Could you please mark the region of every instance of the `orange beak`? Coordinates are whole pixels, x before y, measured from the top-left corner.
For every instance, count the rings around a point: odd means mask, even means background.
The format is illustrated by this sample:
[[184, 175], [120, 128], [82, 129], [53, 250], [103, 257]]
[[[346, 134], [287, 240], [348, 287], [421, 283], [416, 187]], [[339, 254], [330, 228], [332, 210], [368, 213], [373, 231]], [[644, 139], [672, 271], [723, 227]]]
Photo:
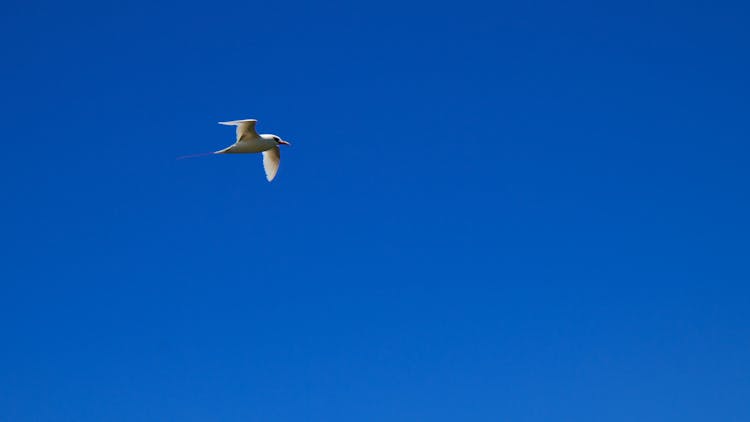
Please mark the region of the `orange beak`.
[[290, 146], [291, 144], [289, 142], [282, 140], [277, 141], [280, 143], [278, 144], [282, 144]]

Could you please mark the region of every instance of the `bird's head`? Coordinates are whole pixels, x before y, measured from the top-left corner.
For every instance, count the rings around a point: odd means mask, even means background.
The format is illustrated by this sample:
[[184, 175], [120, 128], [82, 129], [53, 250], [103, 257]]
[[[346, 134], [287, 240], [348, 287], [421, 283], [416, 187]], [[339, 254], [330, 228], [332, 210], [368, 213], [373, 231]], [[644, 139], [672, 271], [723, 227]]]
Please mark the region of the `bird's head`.
[[272, 138], [277, 144], [278, 145], [286, 145], [290, 146], [290, 143], [281, 139], [280, 137], [273, 135], [272, 134]]

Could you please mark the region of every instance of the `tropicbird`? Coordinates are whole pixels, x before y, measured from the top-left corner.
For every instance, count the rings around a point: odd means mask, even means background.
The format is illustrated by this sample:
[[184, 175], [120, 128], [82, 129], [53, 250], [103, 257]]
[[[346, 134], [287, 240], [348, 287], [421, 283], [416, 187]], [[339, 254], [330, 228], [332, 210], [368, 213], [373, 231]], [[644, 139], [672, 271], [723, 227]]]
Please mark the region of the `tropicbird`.
[[262, 152], [263, 158], [263, 164], [267, 180], [272, 181], [277, 173], [280, 161], [280, 150], [279, 145], [290, 145], [288, 142], [283, 140], [278, 136], [271, 134], [257, 134], [255, 127], [258, 120], [252, 119], [246, 119], [233, 121], [219, 122], [220, 125], [236, 126], [236, 142], [232, 145], [224, 149], [215, 152], [212, 154], [241, 153], [257, 153]]

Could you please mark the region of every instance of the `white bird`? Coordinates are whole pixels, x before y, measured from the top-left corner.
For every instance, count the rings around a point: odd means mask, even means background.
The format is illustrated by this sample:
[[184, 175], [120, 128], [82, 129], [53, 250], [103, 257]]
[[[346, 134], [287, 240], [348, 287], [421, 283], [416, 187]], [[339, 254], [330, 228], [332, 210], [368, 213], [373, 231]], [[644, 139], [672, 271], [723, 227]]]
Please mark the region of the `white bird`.
[[279, 145], [291, 145], [274, 134], [257, 134], [255, 127], [258, 120], [252, 119], [241, 120], [222, 122], [218, 123], [222, 125], [236, 126], [236, 142], [232, 145], [224, 149], [214, 152], [214, 154], [239, 153], [255, 153], [262, 152], [264, 168], [268, 182], [273, 180], [278, 170], [280, 159], [280, 152]]

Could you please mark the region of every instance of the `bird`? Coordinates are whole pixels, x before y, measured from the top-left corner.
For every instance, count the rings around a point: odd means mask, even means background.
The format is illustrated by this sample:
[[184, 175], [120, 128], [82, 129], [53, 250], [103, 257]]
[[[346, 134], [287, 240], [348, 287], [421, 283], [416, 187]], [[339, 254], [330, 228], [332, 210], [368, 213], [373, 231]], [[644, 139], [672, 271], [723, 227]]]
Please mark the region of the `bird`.
[[273, 134], [257, 134], [256, 129], [257, 119], [245, 119], [232, 121], [218, 122], [219, 124], [229, 126], [236, 126], [236, 142], [232, 145], [224, 149], [212, 153], [215, 154], [246, 153], [257, 153], [262, 152], [263, 158], [263, 164], [267, 180], [270, 182], [275, 178], [280, 162], [280, 145], [285, 145], [290, 146], [290, 143]]

